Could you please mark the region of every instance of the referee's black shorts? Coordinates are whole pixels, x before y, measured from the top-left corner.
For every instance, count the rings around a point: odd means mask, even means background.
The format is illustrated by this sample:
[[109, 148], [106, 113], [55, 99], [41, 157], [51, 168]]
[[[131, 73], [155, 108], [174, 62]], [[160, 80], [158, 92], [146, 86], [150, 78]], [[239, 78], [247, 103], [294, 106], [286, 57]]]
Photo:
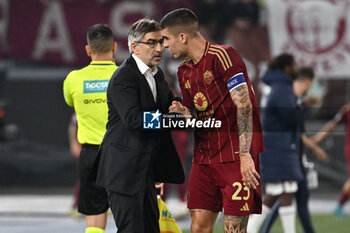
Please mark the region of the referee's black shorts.
[[108, 196], [106, 191], [104, 188], [96, 186], [94, 181], [88, 181], [88, 177], [93, 165], [97, 155], [99, 145], [83, 144], [80, 154], [79, 161], [79, 176], [80, 184], [78, 206], [78, 211], [83, 214], [88, 215], [94, 215], [101, 214], [107, 211], [109, 207], [108, 200]]

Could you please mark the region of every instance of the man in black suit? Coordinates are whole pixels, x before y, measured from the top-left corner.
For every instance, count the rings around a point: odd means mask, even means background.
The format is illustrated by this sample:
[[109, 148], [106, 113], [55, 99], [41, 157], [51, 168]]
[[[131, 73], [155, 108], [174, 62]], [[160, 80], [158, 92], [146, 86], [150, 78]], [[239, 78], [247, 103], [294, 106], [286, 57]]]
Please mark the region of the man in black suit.
[[155, 233], [160, 232], [158, 223], [159, 213], [157, 203], [155, 182], [180, 183], [184, 182], [184, 173], [169, 131], [143, 129], [143, 116], [145, 111], [157, 111], [168, 114], [168, 109], [174, 98], [164, 79], [164, 74], [158, 66], [161, 60], [163, 41], [159, 25], [156, 21], [148, 19], [142, 19], [133, 24], [128, 34], [128, 43], [131, 54], [113, 75], [108, 86], [107, 95], [109, 111], [108, 116], [107, 130], [101, 146], [96, 164], [98, 168], [96, 181], [97, 185], [105, 187], [108, 192], [110, 206], [118, 229], [118, 233]]

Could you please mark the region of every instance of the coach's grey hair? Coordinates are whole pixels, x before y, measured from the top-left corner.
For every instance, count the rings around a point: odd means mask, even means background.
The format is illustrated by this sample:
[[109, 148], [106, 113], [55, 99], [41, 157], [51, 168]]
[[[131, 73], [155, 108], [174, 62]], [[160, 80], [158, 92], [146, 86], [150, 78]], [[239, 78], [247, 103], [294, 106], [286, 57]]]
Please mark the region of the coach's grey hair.
[[141, 41], [145, 35], [147, 33], [161, 30], [160, 25], [158, 22], [152, 19], [143, 18], [134, 23], [130, 29], [128, 33], [128, 42], [129, 52], [132, 53], [132, 48], [131, 46], [132, 42], [137, 41]]

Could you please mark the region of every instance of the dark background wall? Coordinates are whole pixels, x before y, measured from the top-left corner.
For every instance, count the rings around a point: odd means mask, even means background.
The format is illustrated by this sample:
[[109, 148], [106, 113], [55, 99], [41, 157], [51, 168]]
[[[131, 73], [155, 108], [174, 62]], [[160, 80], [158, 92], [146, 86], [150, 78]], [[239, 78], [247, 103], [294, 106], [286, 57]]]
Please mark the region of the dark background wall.
[[44, 144], [55, 145], [66, 148], [68, 147], [67, 133], [67, 129], [71, 115], [73, 111], [64, 101], [62, 86], [64, 77], [61, 80], [48, 81], [24, 80], [5, 81], [4, 86], [4, 96], [10, 101], [9, 106], [6, 112], [6, 121], [9, 123], [14, 123], [18, 125], [20, 132], [20, 137], [27, 140], [43, 143]]
[[5, 109], [5, 124], [14, 124], [18, 126], [18, 138], [8, 141], [0, 141], [0, 193], [23, 192], [38, 192], [38, 190], [50, 190], [60, 188], [71, 190], [77, 178], [76, 165], [76, 159], [70, 154], [69, 149], [67, 135], [67, 129], [73, 110], [65, 104], [63, 95], [62, 84], [65, 75], [61, 79], [57, 78], [51, 81], [17, 79], [7, 80], [1, 82], [0, 90], [2, 91], [0, 98], [4, 98], [8, 100], [8, 104]]

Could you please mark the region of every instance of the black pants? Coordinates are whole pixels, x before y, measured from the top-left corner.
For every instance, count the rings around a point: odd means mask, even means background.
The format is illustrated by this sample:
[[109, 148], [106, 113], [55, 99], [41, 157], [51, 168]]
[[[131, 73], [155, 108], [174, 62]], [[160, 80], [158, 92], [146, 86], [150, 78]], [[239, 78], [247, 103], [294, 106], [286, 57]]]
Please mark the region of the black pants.
[[109, 207], [107, 191], [104, 188], [96, 186], [95, 182], [89, 181], [88, 177], [97, 155], [99, 145], [83, 144], [79, 159], [79, 176], [80, 184], [79, 188], [78, 209], [79, 212], [86, 215], [96, 215], [101, 214], [107, 211]]
[[160, 233], [159, 226], [159, 212], [157, 200], [157, 194], [153, 178], [152, 172], [147, 172], [144, 184], [138, 193], [132, 196], [123, 195], [119, 193], [108, 190], [108, 196], [110, 205], [117, 228], [117, 233]]

